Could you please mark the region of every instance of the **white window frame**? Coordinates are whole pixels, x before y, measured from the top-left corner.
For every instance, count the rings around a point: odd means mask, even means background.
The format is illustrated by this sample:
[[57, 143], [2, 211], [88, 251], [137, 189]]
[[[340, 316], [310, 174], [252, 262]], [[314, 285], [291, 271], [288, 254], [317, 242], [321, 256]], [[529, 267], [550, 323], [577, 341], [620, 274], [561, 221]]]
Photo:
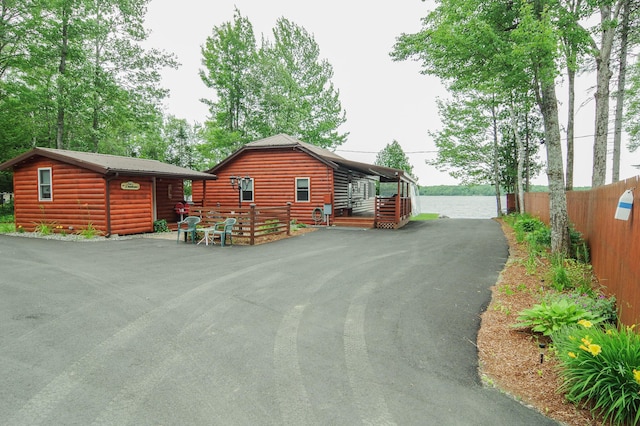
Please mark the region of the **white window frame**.
[[[311, 185], [310, 178], [308, 177], [296, 177], [295, 180], [295, 201], [298, 202], [306, 202], [304, 203], [310, 202], [311, 198]], [[307, 183], [307, 189], [306, 187], [307, 198], [306, 200], [302, 200], [298, 198], [299, 187], [298, 186], [298, 182], [306, 179]]]
[[[38, 184], [38, 201], [53, 201], [53, 193], [52, 174], [52, 170], [51, 166], [46, 168], [37, 168]], [[44, 171], [48, 171], [49, 183], [43, 183], [41, 178]], [[43, 196], [45, 192], [42, 190], [47, 186], [49, 190], [49, 197], [45, 197]]]
[[[255, 194], [254, 178], [250, 178], [250, 188], [246, 191], [241, 189], [241, 202], [254, 202]], [[246, 197], [246, 193], [250, 193], [251, 197]]]

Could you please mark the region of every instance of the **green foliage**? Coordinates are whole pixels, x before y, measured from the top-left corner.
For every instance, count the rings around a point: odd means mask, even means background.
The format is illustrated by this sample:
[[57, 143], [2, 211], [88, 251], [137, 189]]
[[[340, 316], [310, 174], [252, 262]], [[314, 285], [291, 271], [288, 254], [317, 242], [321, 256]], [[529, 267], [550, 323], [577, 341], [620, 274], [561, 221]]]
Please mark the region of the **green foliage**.
[[592, 288], [593, 278], [592, 268], [590, 264], [583, 263], [571, 258], [568, 259], [561, 255], [555, 255], [551, 257], [552, 262], [549, 279], [552, 288], [559, 292], [575, 289], [582, 293], [593, 294], [594, 292]]
[[98, 235], [100, 231], [95, 228], [91, 222], [89, 222], [86, 227], [86, 228], [80, 231], [80, 235], [86, 239], [91, 239]]
[[236, 9], [233, 21], [215, 27], [202, 50], [204, 69], [200, 71], [200, 76], [206, 86], [216, 91], [215, 101], [203, 100], [209, 106], [211, 115], [202, 134], [206, 140], [207, 150], [222, 158], [251, 140], [281, 133], [285, 133], [309, 143], [326, 148], [334, 148], [345, 142], [347, 135], [339, 133], [338, 128], [347, 120], [339, 99], [339, 94], [331, 81], [333, 69], [327, 60], [320, 59], [318, 45], [313, 36], [301, 27], [284, 18], [279, 18], [273, 31], [273, 41], [263, 38], [261, 46], [257, 47], [251, 22]]
[[154, 232], [157, 233], [169, 232], [170, 231], [168, 227], [167, 221], [164, 219], [159, 219], [161, 220], [156, 220], [153, 225], [154, 227]]
[[617, 425], [640, 425], [640, 335], [635, 332], [632, 327], [624, 327], [617, 329], [613, 326], [595, 327], [591, 324], [583, 322], [583, 325], [576, 325], [556, 330], [552, 336], [557, 355], [560, 362], [560, 373], [563, 380], [562, 390], [566, 392], [567, 398], [572, 402], [581, 404], [602, 415], [605, 422]]
[[615, 296], [606, 297], [605, 295], [593, 291], [589, 293], [582, 292], [578, 290], [568, 292], [547, 294], [544, 298], [548, 303], [556, 302], [565, 299], [571, 303], [590, 312], [597, 317], [602, 318], [603, 322], [613, 324], [617, 324], [617, 319], [616, 300]]
[[523, 215], [512, 215], [510, 220], [515, 233], [516, 239], [519, 243], [524, 242], [528, 235], [536, 231], [542, 230], [545, 228], [545, 224], [538, 219], [525, 214]]
[[391, 143], [386, 145], [376, 156], [375, 164], [378, 165], [402, 170], [410, 176], [414, 177], [413, 172], [413, 167], [410, 163], [408, 158], [399, 143], [395, 140]]
[[520, 328], [530, 328], [534, 332], [542, 333], [543, 335], [548, 336], [565, 326], [575, 324], [582, 320], [588, 320], [594, 323], [600, 322], [604, 319], [598, 316], [567, 299], [560, 299], [547, 302], [544, 301], [520, 312], [518, 318], [518, 323], [514, 324], [513, 327]]
[[147, 138], [154, 138], [161, 111], [161, 102], [167, 93], [160, 86], [160, 68], [177, 66], [173, 56], [153, 50], [145, 50], [141, 46], [147, 35], [143, 26], [147, 0], [64, 1], [60, 2], [23, 0], [3, 2], [3, 17], [9, 17], [0, 23], [0, 162], [13, 157], [35, 146], [52, 147], [126, 155], [140, 155]]
[[43, 236], [45, 236], [50, 235], [53, 231], [54, 225], [51, 224], [46, 222], [40, 222], [36, 224], [35, 231]]
[[281, 222], [277, 219], [269, 219], [265, 221], [264, 225], [261, 225], [258, 229], [261, 233], [265, 234], [274, 233], [279, 231], [280, 223]]

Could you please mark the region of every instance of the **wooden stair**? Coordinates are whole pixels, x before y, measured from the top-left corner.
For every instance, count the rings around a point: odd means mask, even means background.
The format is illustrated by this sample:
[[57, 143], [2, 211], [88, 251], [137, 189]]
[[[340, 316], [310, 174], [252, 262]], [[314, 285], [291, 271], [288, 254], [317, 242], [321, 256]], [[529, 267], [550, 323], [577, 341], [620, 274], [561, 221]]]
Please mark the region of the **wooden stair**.
[[338, 216], [331, 219], [331, 224], [335, 226], [349, 227], [370, 228], [375, 228], [375, 221], [374, 217], [360, 216]]

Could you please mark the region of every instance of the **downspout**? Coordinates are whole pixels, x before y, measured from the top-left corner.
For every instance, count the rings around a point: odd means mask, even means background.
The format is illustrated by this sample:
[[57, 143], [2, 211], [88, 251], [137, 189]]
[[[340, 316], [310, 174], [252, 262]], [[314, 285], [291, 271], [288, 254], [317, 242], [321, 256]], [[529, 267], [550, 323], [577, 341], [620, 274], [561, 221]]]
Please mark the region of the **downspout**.
[[114, 173], [116, 174], [110, 177], [105, 179], [106, 185], [106, 207], [105, 211], [106, 215], [107, 231], [105, 237], [109, 238], [111, 235], [111, 221], [110, 198], [110, 182], [115, 179], [119, 177], [119, 172]]

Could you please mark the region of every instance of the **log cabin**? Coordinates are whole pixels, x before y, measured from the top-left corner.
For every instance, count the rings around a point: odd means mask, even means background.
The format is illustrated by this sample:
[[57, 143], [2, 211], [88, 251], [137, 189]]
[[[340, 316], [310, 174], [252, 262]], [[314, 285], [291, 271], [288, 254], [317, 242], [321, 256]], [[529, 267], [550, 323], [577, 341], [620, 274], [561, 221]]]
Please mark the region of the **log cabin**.
[[[412, 193], [415, 189], [415, 180], [402, 170], [352, 161], [346, 159], [328, 150], [304, 142], [285, 134], [280, 134], [246, 144], [207, 172], [218, 176], [218, 181], [208, 183], [205, 195], [203, 182], [193, 182], [193, 201], [206, 207], [230, 208], [235, 206], [241, 210], [247, 208], [252, 204], [262, 207], [282, 206], [291, 203], [291, 217], [299, 223], [336, 225], [394, 229], [406, 225], [412, 214]], [[376, 195], [381, 184], [391, 188], [385, 196]]]
[[58, 232], [75, 233], [90, 228], [105, 236], [134, 234], [154, 231], [154, 221], [162, 219], [174, 224], [178, 219], [174, 206], [184, 200], [183, 185], [185, 180], [198, 180], [205, 194], [207, 189], [206, 183], [217, 178], [214, 174], [199, 172], [153, 160], [46, 148], [36, 148], [1, 164], [0, 170], [13, 170], [14, 204], [14, 216], [17, 229], [33, 232], [39, 225], [45, 225]]

